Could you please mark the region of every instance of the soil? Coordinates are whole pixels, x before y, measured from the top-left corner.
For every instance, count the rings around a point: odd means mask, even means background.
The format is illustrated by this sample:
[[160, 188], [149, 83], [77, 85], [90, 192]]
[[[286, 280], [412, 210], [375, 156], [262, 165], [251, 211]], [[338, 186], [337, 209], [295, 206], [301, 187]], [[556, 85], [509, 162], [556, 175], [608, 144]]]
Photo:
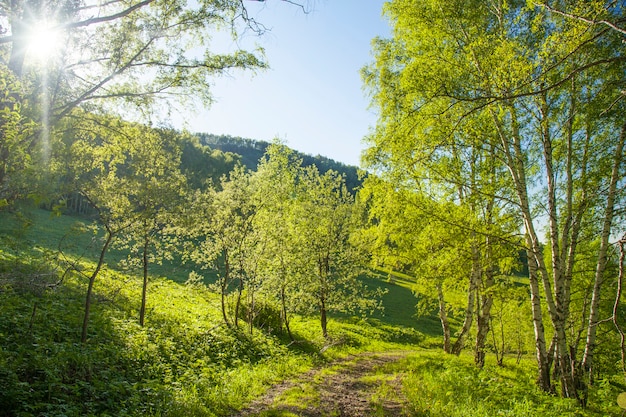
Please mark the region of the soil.
[[390, 353], [369, 353], [348, 357], [323, 368], [312, 370], [292, 380], [285, 381], [271, 388], [266, 394], [232, 417], [277, 416], [330, 417], [406, 416], [405, 407], [406, 401], [401, 392], [401, 375], [385, 371], [384, 365], [398, 360], [406, 356], [406, 352], [392, 352]]

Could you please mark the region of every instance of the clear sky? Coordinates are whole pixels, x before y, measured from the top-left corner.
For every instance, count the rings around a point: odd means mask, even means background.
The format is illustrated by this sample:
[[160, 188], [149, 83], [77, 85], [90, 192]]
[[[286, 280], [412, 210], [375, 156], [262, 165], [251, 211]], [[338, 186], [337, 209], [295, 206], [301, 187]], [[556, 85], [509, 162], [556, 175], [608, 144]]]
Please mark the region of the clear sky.
[[248, 33], [240, 43], [243, 47], [258, 46], [264, 48], [270, 69], [253, 75], [245, 72], [236, 72], [229, 77], [217, 79], [213, 87], [215, 102], [210, 109], [186, 116], [186, 128], [193, 132], [205, 132], [269, 141], [278, 136], [289, 146], [304, 153], [315, 155], [319, 154], [347, 164], [358, 165], [363, 146], [362, 139], [375, 124], [376, 118], [363, 89], [359, 71], [366, 64], [372, 61], [371, 40], [376, 36], [388, 37], [390, 32], [387, 22], [382, 16], [383, 0], [307, 0], [303, 0], [310, 11], [307, 15], [298, 7], [281, 0], [251, 1], [245, 0], [249, 15], [272, 30], [260, 37]]

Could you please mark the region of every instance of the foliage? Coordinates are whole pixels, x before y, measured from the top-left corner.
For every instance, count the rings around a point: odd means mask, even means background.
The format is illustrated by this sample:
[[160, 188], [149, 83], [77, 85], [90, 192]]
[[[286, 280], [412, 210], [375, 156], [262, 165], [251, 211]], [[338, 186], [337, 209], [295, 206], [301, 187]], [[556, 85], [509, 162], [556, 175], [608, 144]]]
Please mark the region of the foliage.
[[[194, 242], [188, 256], [203, 270], [217, 269], [220, 273], [217, 285], [220, 293], [224, 323], [237, 326], [244, 295], [248, 306], [248, 323], [254, 322], [256, 294], [275, 300], [281, 312], [282, 323], [289, 335], [289, 313], [294, 312], [309, 314], [316, 312], [320, 315], [322, 331], [326, 335], [327, 313], [335, 311], [352, 312], [356, 310], [367, 311], [376, 307], [378, 293], [368, 292], [358, 278], [363, 261], [358, 250], [348, 241], [357, 226], [352, 212], [353, 198], [347, 192], [343, 178], [331, 170], [322, 175], [313, 167], [303, 167], [290, 149], [278, 143], [269, 146], [255, 173], [238, 167], [220, 181], [219, 189], [196, 192], [193, 220], [188, 225], [188, 234]], [[228, 297], [233, 298], [233, 311], [229, 311]]]
[[36, 178], [33, 171], [33, 167], [38, 161], [37, 154], [30, 153], [30, 149], [33, 145], [35, 133], [34, 126], [23, 113], [24, 101], [22, 97], [23, 88], [18, 79], [10, 72], [6, 66], [0, 64], [0, 209], [18, 199], [27, 197], [33, 190], [26, 186]]
[[230, 152], [223, 152], [218, 149], [213, 149], [206, 145], [201, 143], [196, 136], [188, 135], [184, 135], [182, 139], [181, 169], [186, 177], [190, 187], [194, 189], [206, 188], [218, 184], [221, 177], [226, 175], [233, 170], [236, 164], [240, 162], [240, 156]]
[[[489, 291], [495, 283], [501, 242], [525, 248], [529, 261], [529, 290], [540, 386], [549, 393], [560, 387], [563, 396], [586, 402], [583, 380], [592, 380], [600, 317], [611, 314], [601, 296], [613, 275], [609, 272], [611, 237], [623, 234], [622, 207], [625, 197], [623, 186], [626, 127], [623, 122], [623, 95], [619, 86], [624, 86], [622, 30], [610, 22], [621, 22], [625, 8], [601, 1], [573, 1], [551, 6], [541, 2], [508, 1], [491, 3], [394, 0], [384, 6], [393, 28], [392, 38], [374, 40], [375, 62], [363, 69], [363, 77], [379, 113], [379, 123], [368, 139], [370, 145], [363, 162], [393, 188], [417, 193], [419, 197], [452, 203], [467, 213], [460, 229], [485, 238], [468, 242], [473, 254], [480, 255], [481, 264], [473, 261], [472, 272], [485, 271], [480, 281], [470, 280], [481, 292], [472, 300], [468, 293], [467, 312], [477, 305], [477, 364], [494, 301]], [[460, 218], [450, 209], [452, 216], [441, 216], [439, 211], [423, 213], [439, 221], [451, 219], [456, 227]], [[592, 256], [583, 243], [600, 237]], [[581, 274], [581, 267], [590, 255], [595, 265]], [[587, 295], [582, 304], [572, 297], [582, 291]]]
[[[197, 133], [196, 135], [202, 143], [216, 149], [229, 153], [233, 153], [241, 156], [241, 161], [249, 170], [255, 170], [272, 144], [264, 141], [234, 137], [227, 135], [217, 135], [205, 133]], [[347, 165], [320, 155], [309, 155], [294, 150], [294, 157], [300, 160], [304, 167], [315, 165], [321, 174], [331, 170], [340, 173], [345, 179], [346, 186], [351, 193], [355, 193], [362, 184], [358, 167]]]
[[453, 357], [431, 352], [422, 352], [411, 356], [399, 363], [389, 366], [404, 373], [403, 390], [408, 399], [411, 415], [428, 417], [483, 416], [543, 416], [548, 415], [571, 416], [593, 416], [618, 415], [620, 411], [615, 401], [619, 390], [605, 380], [597, 386], [591, 396], [595, 398], [594, 405], [585, 410], [581, 409], [574, 400], [557, 398], [543, 393], [536, 385], [529, 361], [525, 360], [519, 365], [512, 364], [512, 359], [505, 359], [504, 367], [488, 362], [483, 369], [477, 369], [469, 356]]
[[[15, 2], [4, 2], [0, 12], [5, 29], [0, 37], [2, 60], [16, 76], [33, 81], [30, 93], [41, 112], [38, 120], [54, 124], [79, 106], [104, 109], [127, 114], [130, 109], [139, 115], [150, 116], [152, 108], [162, 106], [167, 101], [180, 103], [183, 97], [209, 103], [212, 95], [206, 87], [210, 78], [233, 69], [256, 69], [265, 67], [261, 51], [252, 52], [236, 50], [221, 54], [211, 51], [209, 40], [217, 30], [237, 37], [239, 30], [254, 26], [254, 22], [247, 19], [244, 4], [239, 1], [203, 1], [192, 3], [177, 0], [116, 2], [85, 6], [73, 1], [48, 1], [36, 2], [24, 0]], [[47, 30], [46, 36], [58, 38], [49, 57], [43, 63], [29, 54], [29, 42], [37, 30]]]

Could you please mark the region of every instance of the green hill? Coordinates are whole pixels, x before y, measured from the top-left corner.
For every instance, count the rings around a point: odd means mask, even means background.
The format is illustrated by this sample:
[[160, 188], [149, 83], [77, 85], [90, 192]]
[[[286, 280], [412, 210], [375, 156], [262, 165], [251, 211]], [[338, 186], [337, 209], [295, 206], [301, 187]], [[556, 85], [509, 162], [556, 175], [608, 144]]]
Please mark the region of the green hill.
[[[153, 276], [149, 287], [146, 326], [141, 328], [137, 322], [141, 285], [139, 278], [116, 270], [116, 263], [122, 254], [113, 252], [107, 259], [108, 265], [95, 283], [95, 299], [87, 344], [80, 344], [80, 329], [87, 274], [94, 266], [93, 237], [79, 218], [64, 215], [56, 217], [46, 210], [33, 210], [24, 215], [0, 212], [0, 404], [0, 416], [27, 415], [224, 415], [258, 395], [267, 385], [306, 369], [328, 357], [352, 351], [386, 349], [401, 343], [421, 341], [422, 337], [417, 330], [408, 328], [401, 332], [384, 321], [366, 322], [344, 318], [333, 320], [330, 325], [331, 338], [339, 342], [321, 356], [319, 352], [327, 342], [320, 337], [316, 318], [298, 317], [291, 325], [299, 343], [290, 343], [282, 332], [234, 330], [222, 326], [218, 296], [202, 285], [180, 283], [184, 275], [179, 269], [177, 281]], [[166, 266], [157, 274], [167, 276], [173, 271]]]
[[[516, 364], [514, 357], [498, 367], [492, 357], [482, 371], [475, 367], [471, 355], [446, 356], [437, 349], [427, 349], [437, 345], [439, 331], [436, 318], [413, 318], [415, 300], [407, 277], [384, 274], [363, 278], [369, 286], [386, 288], [384, 314], [368, 317], [334, 316], [329, 324], [330, 339], [320, 337], [318, 318], [295, 316], [291, 325], [297, 341], [292, 343], [280, 329], [229, 329], [221, 323], [218, 295], [199, 283], [183, 283], [188, 270], [182, 265], [166, 265], [151, 277], [145, 327], [138, 324], [142, 280], [115, 268], [123, 253], [113, 251], [95, 285], [91, 322], [87, 343], [79, 343], [87, 275], [94, 267], [94, 244], [98, 239], [82, 219], [41, 210], [21, 210], [21, 214], [0, 211], [0, 417], [27, 416], [192, 416], [203, 417], [230, 416], [262, 394], [272, 385], [316, 367], [324, 368], [318, 375], [330, 375], [342, 367], [333, 365], [333, 359], [363, 352], [411, 351], [405, 360], [387, 365], [383, 373], [364, 377], [363, 383], [385, 377], [380, 389], [369, 400], [374, 408], [400, 388], [407, 399], [402, 415], [449, 417], [500, 415], [531, 416], [591, 416], [616, 415], [620, 412], [614, 401], [618, 385], [600, 384], [589, 394], [594, 406], [582, 410], [574, 400], [564, 400], [540, 392], [534, 382], [534, 365], [531, 356]], [[297, 403], [316, 397], [314, 383], [298, 391]], [[295, 414], [260, 414], [291, 416]]]
[[[202, 143], [213, 149], [238, 155], [241, 157], [241, 161], [248, 169], [255, 170], [259, 161], [270, 144], [268, 142], [225, 135], [217, 135], [205, 133], [198, 133], [197, 136]], [[362, 181], [359, 177], [359, 171], [358, 167], [347, 165], [342, 163], [320, 155], [313, 156], [296, 151], [296, 156], [303, 160], [303, 166], [308, 166], [315, 165], [322, 174], [329, 170], [333, 170], [341, 174], [345, 177], [347, 189], [353, 192], [362, 185]]]

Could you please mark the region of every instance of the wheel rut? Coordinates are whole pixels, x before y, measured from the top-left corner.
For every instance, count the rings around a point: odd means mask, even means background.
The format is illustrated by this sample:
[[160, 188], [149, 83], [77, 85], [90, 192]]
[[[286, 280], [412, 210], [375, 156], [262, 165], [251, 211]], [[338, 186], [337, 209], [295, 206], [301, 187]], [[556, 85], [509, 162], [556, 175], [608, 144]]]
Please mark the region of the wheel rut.
[[322, 368], [316, 368], [293, 379], [288, 380], [274, 386], [266, 394], [232, 417], [268, 417], [273, 416], [332, 417], [401, 416], [406, 415], [406, 399], [402, 396], [401, 383], [402, 375], [385, 367], [407, 356], [408, 352], [386, 352], [384, 353], [366, 353], [344, 358]]

